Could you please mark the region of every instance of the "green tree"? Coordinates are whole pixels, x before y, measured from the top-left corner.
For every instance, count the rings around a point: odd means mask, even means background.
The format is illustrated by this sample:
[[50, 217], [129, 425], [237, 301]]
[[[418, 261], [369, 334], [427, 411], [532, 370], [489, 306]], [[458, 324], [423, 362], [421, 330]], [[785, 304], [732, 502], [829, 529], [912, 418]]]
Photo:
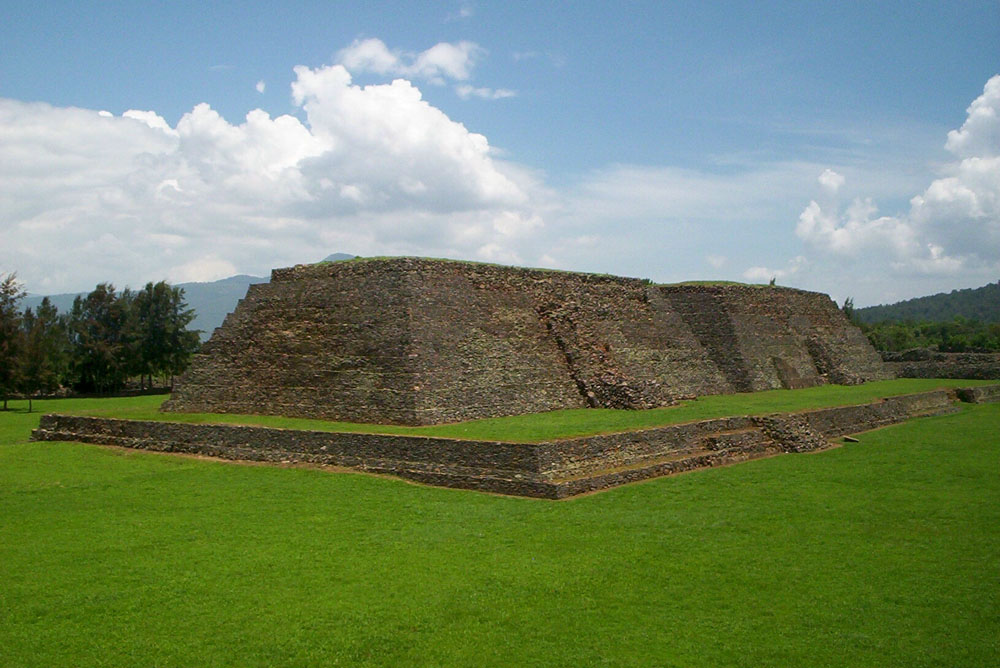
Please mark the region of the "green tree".
[[21, 352], [20, 389], [28, 398], [29, 404], [28, 411], [32, 412], [32, 398], [39, 392], [53, 392], [59, 387], [65, 360], [65, 331], [56, 309], [46, 296], [33, 314], [30, 308], [24, 312], [22, 323], [23, 347]]
[[0, 279], [0, 393], [3, 399], [3, 410], [7, 410], [8, 395], [16, 390], [19, 383], [20, 353], [23, 337], [21, 329], [22, 316], [18, 305], [25, 295], [22, 286], [16, 279], [16, 274], [10, 273]]
[[183, 372], [190, 362], [191, 356], [200, 349], [199, 331], [186, 329], [195, 317], [195, 311], [187, 307], [182, 288], [171, 287], [169, 294], [169, 304], [167, 324], [167, 333], [168, 351], [162, 371], [165, 375], [169, 374], [173, 385], [173, 377]]
[[185, 369], [192, 355], [199, 347], [198, 332], [186, 329], [194, 317], [194, 311], [186, 307], [183, 290], [161, 281], [155, 284], [149, 283], [135, 295], [135, 303], [138, 337], [138, 365], [140, 375], [148, 375], [151, 387], [153, 373], [164, 377], [176, 375]]
[[105, 393], [121, 389], [131, 373], [136, 372], [137, 364], [135, 315], [132, 307], [134, 299], [133, 293], [126, 289], [120, 295], [110, 283], [101, 283], [86, 298], [76, 297], [69, 319], [69, 337], [72, 345], [71, 366], [74, 384], [78, 390]]
[[860, 325], [876, 349], [891, 351], [903, 351], [915, 348], [930, 348], [943, 352], [988, 351], [1000, 351], [1000, 324], [983, 322], [956, 315], [951, 321], [915, 321], [909, 320], [901, 322], [887, 321], [872, 324], [864, 323]]
[[43, 385], [43, 389], [50, 389], [55, 390], [65, 382], [69, 360], [69, 343], [67, 329], [67, 316], [59, 313], [48, 297], [43, 297], [42, 301], [36, 309], [35, 314], [41, 325], [44, 336], [44, 347], [56, 380], [56, 387], [51, 387]]
[[68, 335], [71, 345], [71, 364], [73, 383], [78, 390], [105, 393], [121, 389], [129, 378], [139, 376], [142, 388], [156, 375], [173, 376], [186, 368], [191, 356], [199, 347], [198, 332], [186, 329], [195, 316], [184, 300], [183, 291], [164, 282], [150, 283], [136, 293], [127, 288], [118, 294], [112, 284], [101, 283], [85, 298], [78, 297], [69, 316]]
[[843, 313], [852, 324], [858, 325], [859, 323], [855, 309], [854, 303], [852, 297], [847, 297], [844, 302], [842, 309]]

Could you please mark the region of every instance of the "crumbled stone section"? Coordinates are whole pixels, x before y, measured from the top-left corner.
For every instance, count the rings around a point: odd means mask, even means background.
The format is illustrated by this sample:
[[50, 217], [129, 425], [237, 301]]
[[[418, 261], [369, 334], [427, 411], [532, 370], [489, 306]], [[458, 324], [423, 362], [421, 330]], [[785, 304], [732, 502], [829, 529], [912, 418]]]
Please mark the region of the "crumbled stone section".
[[983, 403], [991, 403], [1000, 402], [1000, 385], [991, 385], [987, 386], [982, 386], [957, 389], [956, 394], [961, 401], [974, 404]]
[[914, 349], [902, 352], [881, 352], [882, 357], [887, 367], [898, 377], [923, 378], [995, 379], [1000, 379], [1000, 353], [943, 353], [926, 349]]
[[753, 418], [754, 422], [764, 434], [780, 445], [783, 452], [810, 452], [827, 448], [829, 444], [828, 439], [822, 434], [815, 431], [805, 416], [793, 414], [784, 415], [776, 414]]
[[889, 375], [871, 346], [827, 296], [798, 290], [744, 286], [656, 286], [637, 279], [417, 258], [356, 260], [273, 270], [270, 283], [255, 285], [203, 347], [163, 408], [169, 411], [268, 414], [380, 423], [429, 424], [578, 407], [646, 408], [669, 405], [680, 397], [880, 379]]
[[[643, 430], [528, 444], [405, 436], [289, 430], [236, 425], [200, 425], [52, 415], [45, 415], [31, 437], [40, 441], [77, 441], [157, 451], [208, 455], [229, 459], [289, 463], [299, 462], [352, 468], [360, 471], [389, 474], [429, 484], [524, 496], [562, 498], [648, 478], [790, 452], [809, 452], [827, 447], [832, 438], [901, 422], [912, 417], [940, 414], [954, 411], [954, 393], [944, 390], [890, 398], [868, 404], [766, 416], [721, 418]], [[977, 401], [1000, 401], [1000, 385], [958, 391], [958, 396]]]

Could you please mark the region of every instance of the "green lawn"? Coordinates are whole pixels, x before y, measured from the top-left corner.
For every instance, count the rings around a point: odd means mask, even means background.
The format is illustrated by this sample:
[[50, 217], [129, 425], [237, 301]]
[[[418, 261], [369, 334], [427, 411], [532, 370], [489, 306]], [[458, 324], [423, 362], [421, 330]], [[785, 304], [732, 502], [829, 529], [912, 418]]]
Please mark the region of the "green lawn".
[[114, 416], [140, 420], [166, 420], [183, 422], [253, 424], [283, 428], [370, 433], [406, 434], [515, 442], [532, 442], [646, 428], [725, 416], [794, 411], [813, 408], [866, 403], [882, 397], [921, 392], [944, 387], [962, 387], [996, 383], [1000, 381], [921, 379], [899, 379], [869, 383], [859, 386], [828, 385], [798, 390], [778, 390], [754, 393], [708, 396], [667, 408], [638, 411], [606, 409], [577, 409], [422, 427], [365, 424], [257, 415], [162, 413], [157, 410], [166, 397], [157, 395], [110, 401], [104, 399], [35, 401], [38, 411], [101, 416]]
[[[242, 465], [76, 444], [25, 442], [38, 414], [0, 413], [0, 666], [310, 666], [343, 665], [529, 666], [996, 666], [1000, 659], [1000, 403], [869, 432], [859, 442], [812, 455], [788, 455], [641, 483], [556, 503], [413, 485], [392, 479], [305, 469]], [[93, 400], [78, 409], [130, 413], [132, 404], [117, 400]]]

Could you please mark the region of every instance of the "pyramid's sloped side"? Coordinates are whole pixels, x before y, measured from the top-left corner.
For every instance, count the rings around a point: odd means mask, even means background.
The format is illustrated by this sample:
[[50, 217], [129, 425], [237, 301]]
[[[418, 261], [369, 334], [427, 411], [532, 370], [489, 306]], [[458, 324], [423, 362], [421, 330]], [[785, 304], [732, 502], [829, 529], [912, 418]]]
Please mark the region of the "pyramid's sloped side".
[[791, 312], [788, 317], [788, 322], [795, 333], [803, 339], [819, 373], [830, 383], [850, 385], [896, 377], [883, 362], [881, 357], [861, 330], [850, 322], [839, 307], [827, 295], [798, 291], [793, 291], [790, 301]]
[[682, 317], [737, 391], [758, 391], [772, 389], [806, 387], [826, 383], [853, 384], [891, 377], [876, 352], [858, 328], [852, 325], [827, 295], [794, 289], [751, 286], [711, 286], [684, 285], [662, 287], [662, 291]]
[[465, 263], [413, 263], [410, 267], [412, 301], [413, 360], [417, 380], [417, 412], [424, 423], [589, 406], [640, 408], [668, 405], [679, 395], [725, 392], [729, 386], [679, 318], [661, 305], [650, 302], [650, 287], [635, 279], [518, 269]]
[[408, 269], [412, 298], [412, 335], [411, 361], [414, 365], [418, 423], [429, 424], [476, 418], [585, 407], [586, 403], [567, 370], [565, 357], [539, 320], [530, 291], [498, 285], [490, 271], [477, 271], [469, 265], [448, 263], [435, 265], [416, 264]]
[[661, 299], [654, 288], [638, 280], [601, 276], [578, 276], [562, 274], [536, 276], [530, 288], [540, 319], [565, 356], [569, 372], [590, 406], [618, 408], [648, 408], [670, 404], [679, 396], [722, 393], [733, 390], [688, 327], [667, 302]]
[[412, 423], [414, 416], [413, 375], [409, 364], [409, 303], [398, 273], [346, 271], [324, 276], [285, 278], [276, 274], [271, 283], [254, 286], [194, 359], [189, 370], [176, 382], [172, 398], [163, 407], [171, 411], [269, 414], [358, 421], [371, 420], [373, 405], [386, 422]]

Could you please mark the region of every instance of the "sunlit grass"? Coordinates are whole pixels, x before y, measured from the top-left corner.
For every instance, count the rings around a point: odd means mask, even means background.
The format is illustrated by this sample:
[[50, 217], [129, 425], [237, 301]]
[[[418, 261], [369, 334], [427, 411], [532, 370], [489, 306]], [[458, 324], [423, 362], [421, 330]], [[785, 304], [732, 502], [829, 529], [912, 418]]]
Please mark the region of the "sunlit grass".
[[[392, 479], [301, 469], [238, 465], [80, 444], [26, 442], [40, 413], [0, 413], [0, 666], [336, 666], [413, 665], [456, 666], [984, 666], [1000, 664], [1000, 468], [1000, 405], [982, 405], [861, 435], [861, 442], [812, 455], [789, 455], [635, 484], [563, 502], [521, 499], [415, 485]], [[69, 400], [46, 406], [132, 416], [155, 409], [157, 397], [131, 400]]]

